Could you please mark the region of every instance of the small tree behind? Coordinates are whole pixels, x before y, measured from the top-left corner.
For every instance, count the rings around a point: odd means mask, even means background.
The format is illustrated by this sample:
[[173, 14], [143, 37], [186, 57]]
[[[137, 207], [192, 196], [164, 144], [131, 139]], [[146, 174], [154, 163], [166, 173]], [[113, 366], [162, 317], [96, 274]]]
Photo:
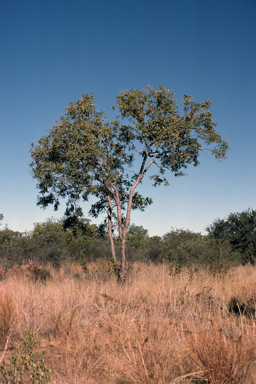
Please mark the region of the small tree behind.
[[[132, 209], [143, 209], [153, 201], [148, 197], [144, 197], [135, 191], [150, 168], [155, 168], [156, 172], [150, 176], [154, 185], [169, 185], [164, 173], [169, 170], [176, 176], [184, 175], [183, 169], [190, 164], [197, 166], [199, 162], [198, 158], [204, 142], [208, 150], [219, 160], [225, 158], [228, 145], [215, 130], [216, 125], [209, 110], [212, 101], [208, 100], [200, 104], [192, 101], [190, 96], [185, 95], [183, 99], [183, 112], [180, 113], [173, 93], [162, 86], [157, 90], [149, 87], [143, 90], [122, 91], [117, 97], [118, 118], [111, 122], [106, 122], [105, 113], [96, 110], [93, 95], [85, 95], [75, 103], [70, 103], [66, 108], [66, 112], [48, 134], [39, 139], [37, 147], [32, 144], [31, 151], [32, 161], [31, 166], [33, 175], [38, 181], [39, 194], [38, 205], [45, 207], [52, 203], [57, 210], [60, 198], [67, 198], [66, 216], [83, 215], [78, 200], [87, 201], [91, 194], [98, 199], [91, 207], [90, 213], [94, 218], [103, 212], [107, 212], [109, 237], [113, 257], [116, 258], [113, 237], [113, 230], [117, 225], [121, 244], [121, 277], [125, 279], [126, 261], [126, 239]], [[132, 171], [126, 169], [135, 167], [139, 167]], [[124, 124], [120, 123], [122, 118], [126, 119]]]
[[146, 242], [148, 239], [148, 230], [143, 228], [143, 226], [137, 226], [133, 224], [131, 224], [128, 231], [127, 236], [127, 240], [131, 248], [136, 249], [145, 247], [146, 243]]
[[244, 263], [249, 263], [255, 264], [256, 260], [256, 210], [252, 210], [248, 209], [240, 213], [232, 213], [225, 219], [217, 219], [208, 227], [206, 229], [210, 236], [214, 238], [220, 242], [224, 240], [228, 240], [232, 246], [232, 250], [240, 252]]

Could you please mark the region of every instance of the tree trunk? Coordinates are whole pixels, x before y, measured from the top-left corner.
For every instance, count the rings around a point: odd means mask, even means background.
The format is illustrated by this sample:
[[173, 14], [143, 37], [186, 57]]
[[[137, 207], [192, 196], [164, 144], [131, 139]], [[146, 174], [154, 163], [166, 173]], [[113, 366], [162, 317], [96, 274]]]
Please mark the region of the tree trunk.
[[[121, 232], [121, 237], [120, 235], [121, 243], [121, 269], [119, 277], [123, 281], [127, 280], [126, 279], [126, 238], [130, 220], [130, 216], [132, 207], [132, 202], [134, 191], [139, 183], [143, 176], [141, 175], [140, 174], [136, 181], [132, 187], [130, 191], [128, 204], [126, 214], [126, 221], [124, 227], [119, 233]], [[121, 216], [120, 201], [118, 205], [117, 203], [118, 213], [118, 218], [120, 214], [120, 220], [118, 221], [121, 221]]]
[[122, 240], [121, 238], [121, 270], [119, 276], [120, 280], [124, 282], [126, 278], [126, 236], [123, 236]]
[[112, 258], [116, 261], [115, 245], [113, 240], [112, 227], [110, 224], [109, 229], [109, 238], [111, 249]]
[[111, 251], [112, 257], [116, 262], [116, 258], [115, 247], [113, 239], [112, 224], [112, 219], [111, 221], [112, 213], [112, 205], [110, 196], [108, 196], [109, 207], [108, 212], [108, 229], [109, 239], [111, 247]]

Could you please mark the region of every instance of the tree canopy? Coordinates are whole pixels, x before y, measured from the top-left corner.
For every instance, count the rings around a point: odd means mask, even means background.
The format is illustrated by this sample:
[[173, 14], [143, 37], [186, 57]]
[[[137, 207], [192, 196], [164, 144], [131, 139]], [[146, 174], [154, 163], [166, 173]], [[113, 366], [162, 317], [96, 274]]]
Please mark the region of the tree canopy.
[[103, 212], [107, 213], [108, 228], [113, 258], [116, 257], [112, 233], [116, 226], [121, 240], [121, 275], [125, 276], [126, 261], [125, 254], [126, 238], [132, 209], [143, 209], [153, 201], [147, 196], [143, 196], [135, 191], [150, 168], [156, 170], [150, 177], [154, 186], [170, 184], [165, 176], [166, 171], [172, 171], [176, 177], [184, 175], [184, 170], [190, 164], [198, 166], [200, 151], [209, 150], [216, 159], [225, 159], [228, 148], [226, 141], [215, 130], [216, 125], [209, 110], [212, 101], [206, 100], [201, 103], [194, 102], [188, 94], [183, 97], [181, 113], [173, 92], [161, 86], [157, 90], [149, 86], [144, 90], [133, 89], [121, 92], [117, 97], [117, 104], [112, 108], [119, 113], [114, 121], [107, 121], [106, 114], [96, 108], [93, 95], [86, 94], [79, 100], [68, 105], [65, 113], [46, 135], [41, 138], [36, 146], [32, 145], [30, 151], [32, 158], [31, 167], [33, 176], [38, 180], [38, 205], [44, 207], [52, 203], [57, 211], [61, 197], [67, 199], [66, 217], [82, 216], [82, 212], [79, 202], [88, 200], [90, 196], [97, 197], [96, 202], [91, 205], [90, 213], [94, 218]]

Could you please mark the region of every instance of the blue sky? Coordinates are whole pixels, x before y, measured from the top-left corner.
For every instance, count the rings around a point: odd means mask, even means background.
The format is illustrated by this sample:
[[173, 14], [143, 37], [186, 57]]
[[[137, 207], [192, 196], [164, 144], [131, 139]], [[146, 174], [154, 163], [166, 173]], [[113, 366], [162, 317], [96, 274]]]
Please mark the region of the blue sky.
[[[217, 129], [230, 145], [228, 160], [219, 162], [202, 154], [200, 158], [201, 163], [197, 168], [188, 167], [186, 177], [175, 178], [172, 174], [168, 175], [170, 187], [153, 188], [147, 178], [138, 190], [153, 198], [153, 204], [143, 212], [132, 212], [131, 221], [148, 229], [150, 235], [162, 235], [173, 228], [182, 228], [205, 233], [204, 229], [218, 217], [222, 218], [233, 212], [240, 212], [248, 208], [256, 209], [256, 145], [255, 108], [256, 80], [256, 0], [181, 0], [177, 1], [167, 0], [90, 0], [67, 1], [63, 0], [0, 0], [0, 128], [1, 132], [0, 151], [0, 213], [4, 214], [3, 224], [14, 230], [23, 231], [32, 229], [35, 222], [41, 222], [52, 216], [60, 219], [66, 207], [62, 204], [58, 213], [49, 208], [44, 211], [36, 206], [37, 196], [36, 182], [29, 173], [30, 153], [30, 144], [38, 141], [64, 112], [65, 105], [80, 99], [84, 93], [93, 93], [100, 109], [109, 113], [117, 95], [121, 89], [144, 88], [149, 84], [156, 88], [161, 85], [174, 90], [179, 103], [184, 94], [189, 94], [199, 102], [210, 98], [213, 103], [211, 110], [214, 119], [218, 124]], [[83, 204], [85, 218], [91, 205]]]

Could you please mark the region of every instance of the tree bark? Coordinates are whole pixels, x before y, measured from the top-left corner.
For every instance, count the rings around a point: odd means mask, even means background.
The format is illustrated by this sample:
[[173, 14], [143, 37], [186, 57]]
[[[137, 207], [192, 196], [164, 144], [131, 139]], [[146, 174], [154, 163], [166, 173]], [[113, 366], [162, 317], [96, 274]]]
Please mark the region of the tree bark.
[[122, 219], [121, 210], [121, 205], [117, 188], [114, 186], [115, 193], [113, 197], [115, 201], [117, 210], [117, 216], [118, 230], [120, 239], [124, 238], [123, 237]]
[[123, 280], [123, 283], [126, 279], [126, 236], [122, 236], [124, 237], [121, 240], [121, 270], [119, 276], [122, 282]]
[[134, 191], [137, 186], [142, 178], [141, 174], [132, 187], [130, 191], [128, 205], [127, 207], [126, 220], [124, 227], [122, 230], [121, 247], [121, 270], [120, 277], [122, 281], [126, 281], [126, 238], [130, 220], [130, 215], [132, 206], [132, 202]]
[[112, 223], [112, 219], [111, 221], [112, 215], [112, 204], [110, 196], [108, 196], [108, 201], [109, 205], [108, 212], [108, 231], [109, 237], [111, 248], [111, 250], [112, 258], [116, 261], [115, 245], [114, 244], [113, 238]]
[[[132, 207], [132, 201], [134, 192], [136, 188], [145, 175], [150, 166], [154, 163], [157, 156], [154, 157], [150, 162], [144, 170], [144, 168], [147, 157], [148, 154], [146, 153], [141, 166], [140, 172], [138, 176], [136, 181], [131, 188], [130, 192], [129, 197], [126, 215], [126, 221], [124, 227], [125, 228], [120, 227], [119, 235], [121, 232], [120, 240], [121, 238], [121, 267], [120, 276], [119, 276], [122, 281], [126, 281], [126, 238], [130, 220], [130, 216]], [[116, 189], [116, 192], [117, 200], [116, 200], [118, 212], [120, 212], [120, 219], [121, 221], [121, 214], [120, 203], [118, 193]], [[119, 227], [119, 224], [119, 220], [118, 225]]]

